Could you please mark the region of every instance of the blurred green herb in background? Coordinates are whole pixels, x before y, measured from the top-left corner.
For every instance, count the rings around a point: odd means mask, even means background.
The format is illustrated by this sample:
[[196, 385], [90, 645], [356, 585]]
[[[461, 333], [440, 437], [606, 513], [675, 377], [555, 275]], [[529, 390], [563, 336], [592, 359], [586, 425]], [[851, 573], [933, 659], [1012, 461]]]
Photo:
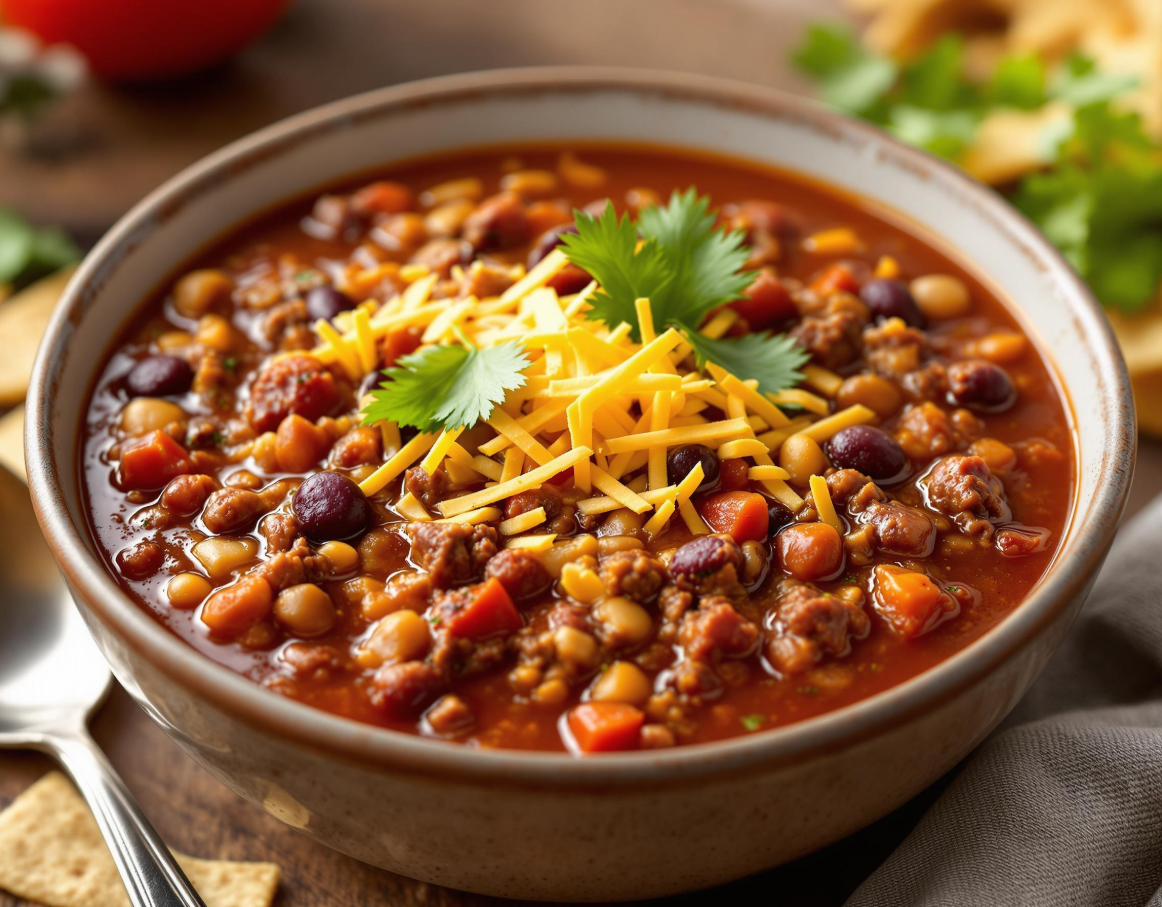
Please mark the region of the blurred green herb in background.
[[10, 209], [0, 208], [0, 285], [13, 284], [18, 287], [23, 286], [76, 260], [81, 252], [73, 241], [64, 231], [54, 227], [36, 228], [16, 212]]
[[971, 80], [964, 75], [963, 42], [954, 34], [945, 35], [922, 54], [902, 64], [864, 48], [851, 28], [837, 25], [815, 25], [794, 55], [795, 64], [817, 82], [824, 101], [882, 127], [906, 142], [957, 163], [973, 141], [982, 120], [992, 112], [1005, 109], [1035, 111], [1051, 103], [1067, 105], [1071, 116], [1044, 134], [1044, 170], [1025, 177], [1006, 194], [1064, 253], [1107, 306], [1128, 311], [1139, 309], [1156, 297], [1162, 278], [1162, 146], [1144, 130], [1139, 115], [1118, 109], [1118, 99], [1137, 84], [1132, 76], [1099, 71], [1089, 59], [1076, 54], [1050, 72], [1036, 56], [1022, 55], [1002, 58], [988, 80]]

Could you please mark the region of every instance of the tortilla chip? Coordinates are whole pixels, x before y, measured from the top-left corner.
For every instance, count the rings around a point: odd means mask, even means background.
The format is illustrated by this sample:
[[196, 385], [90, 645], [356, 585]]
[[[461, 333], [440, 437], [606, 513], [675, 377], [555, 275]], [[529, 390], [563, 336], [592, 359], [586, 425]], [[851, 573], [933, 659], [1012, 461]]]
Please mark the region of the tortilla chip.
[[[88, 807], [64, 775], [52, 771], [14, 800], [0, 816], [0, 887], [18, 896], [54, 907], [131, 907], [114, 863]], [[276, 892], [280, 870], [275, 864], [201, 860], [175, 853], [175, 857], [209, 907], [269, 907]]]
[[20, 405], [0, 418], [0, 463], [20, 478], [25, 478], [23, 446], [23, 428], [24, 406]]
[[964, 170], [981, 181], [996, 185], [1007, 183], [1048, 164], [1046, 133], [1056, 125], [1068, 122], [1070, 111], [1066, 105], [1055, 102], [1034, 111], [1009, 109], [993, 111], [983, 119], [971, 143], [965, 150], [960, 163]]
[[69, 267], [38, 281], [0, 305], [0, 337], [4, 338], [5, 354], [0, 360], [0, 407], [21, 402], [25, 397], [36, 352], [52, 311], [73, 272], [73, 268]]
[[1162, 437], [1162, 300], [1158, 300], [1146, 313], [1127, 315], [1114, 311], [1107, 311], [1126, 360], [1134, 390], [1139, 426], [1142, 432]]

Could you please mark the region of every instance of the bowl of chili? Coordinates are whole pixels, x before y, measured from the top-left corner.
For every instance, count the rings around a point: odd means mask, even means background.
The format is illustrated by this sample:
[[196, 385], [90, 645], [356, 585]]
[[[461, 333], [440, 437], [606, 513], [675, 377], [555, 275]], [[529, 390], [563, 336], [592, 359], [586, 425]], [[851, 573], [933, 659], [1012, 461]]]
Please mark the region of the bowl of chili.
[[559, 68], [463, 76], [386, 89], [295, 117], [224, 149], [170, 181], [128, 214], [81, 265], [49, 329], [32, 381], [27, 451], [34, 504], [63, 572], [118, 679], [177, 742], [230, 788], [332, 847], [414, 878], [491, 894], [572, 901], [648, 897], [711, 885], [790, 860], [873, 821], [939, 777], [1000, 721], [1034, 679], [1080, 607], [1113, 535], [1133, 471], [1134, 425], [1125, 369], [1093, 298], [1051, 247], [1005, 203], [948, 167], [861, 124], [769, 90], [678, 75]]

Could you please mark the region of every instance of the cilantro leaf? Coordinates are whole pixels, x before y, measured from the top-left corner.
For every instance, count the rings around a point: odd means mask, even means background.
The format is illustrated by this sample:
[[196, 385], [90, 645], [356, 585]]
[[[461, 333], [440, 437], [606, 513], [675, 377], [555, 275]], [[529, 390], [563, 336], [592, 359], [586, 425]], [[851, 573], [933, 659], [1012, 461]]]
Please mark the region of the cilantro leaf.
[[897, 77], [897, 67], [890, 59], [870, 53], [863, 48], [853, 31], [845, 26], [815, 25], [808, 29], [804, 42], [794, 55], [793, 59], [798, 68], [815, 78], [819, 83], [824, 100], [836, 107], [858, 115], [867, 116], [881, 105], [883, 97], [895, 84]]
[[963, 40], [956, 34], [945, 34], [927, 50], [906, 65], [901, 74], [898, 102], [911, 106], [938, 111], [962, 110], [975, 105], [977, 94], [975, 88], [963, 78]]
[[[600, 283], [600, 289], [591, 300], [590, 318], [604, 322], [611, 328], [624, 321], [634, 326], [634, 337], [638, 338], [635, 301], [639, 297], [659, 298], [674, 277], [664, 252], [656, 242], [647, 242], [638, 250], [638, 229], [627, 214], [619, 219], [610, 202], [599, 217], [580, 211], [575, 211], [576, 234], [562, 234], [563, 250], [572, 262], [590, 273]], [[663, 321], [655, 311], [655, 318], [659, 324]]]
[[715, 215], [709, 211], [709, 197], [698, 197], [696, 188], [690, 187], [683, 194], [675, 190], [666, 206], [651, 206], [642, 211], [637, 225], [642, 236], [657, 243], [663, 252], [670, 272], [670, 281], [650, 298], [655, 321], [660, 324], [681, 324], [698, 325], [709, 312], [721, 305], [737, 299], [754, 278], [754, 273], [741, 271], [748, 255], [743, 232], [715, 230]]
[[495, 405], [503, 401], [506, 392], [522, 387], [527, 381], [522, 371], [531, 364], [517, 343], [509, 342], [480, 349], [447, 344], [432, 346], [400, 358], [400, 364], [384, 371], [386, 381], [370, 393], [375, 398], [363, 410], [363, 424], [368, 425], [387, 420], [414, 427], [422, 431], [435, 431], [473, 425], [489, 417]]
[[971, 112], [961, 110], [939, 111], [905, 105], [896, 105], [891, 112], [888, 126], [893, 133], [903, 141], [924, 149], [936, 155], [953, 161], [957, 160], [974, 137], [980, 118]]
[[754, 333], [739, 337], [715, 340], [689, 329], [682, 332], [694, 350], [699, 367], [710, 361], [742, 379], [757, 379], [761, 393], [775, 393], [795, 385], [804, 378], [800, 368], [808, 362], [809, 354], [790, 337], [784, 334]]
[[1118, 96], [1137, 87], [1139, 80], [1135, 75], [1123, 73], [1111, 73], [1098, 70], [1094, 60], [1080, 53], [1073, 53], [1063, 64], [1054, 79], [1051, 88], [1051, 96], [1076, 107], [1112, 100]]

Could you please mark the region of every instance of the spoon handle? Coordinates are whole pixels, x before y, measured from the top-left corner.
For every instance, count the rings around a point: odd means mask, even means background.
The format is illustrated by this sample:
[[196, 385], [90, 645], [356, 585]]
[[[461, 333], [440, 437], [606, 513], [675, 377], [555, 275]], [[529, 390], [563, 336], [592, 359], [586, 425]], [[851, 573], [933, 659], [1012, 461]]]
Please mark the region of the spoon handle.
[[74, 781], [91, 808], [116, 863], [133, 907], [207, 907], [104, 755], [84, 729], [72, 733], [54, 736], [47, 742]]

